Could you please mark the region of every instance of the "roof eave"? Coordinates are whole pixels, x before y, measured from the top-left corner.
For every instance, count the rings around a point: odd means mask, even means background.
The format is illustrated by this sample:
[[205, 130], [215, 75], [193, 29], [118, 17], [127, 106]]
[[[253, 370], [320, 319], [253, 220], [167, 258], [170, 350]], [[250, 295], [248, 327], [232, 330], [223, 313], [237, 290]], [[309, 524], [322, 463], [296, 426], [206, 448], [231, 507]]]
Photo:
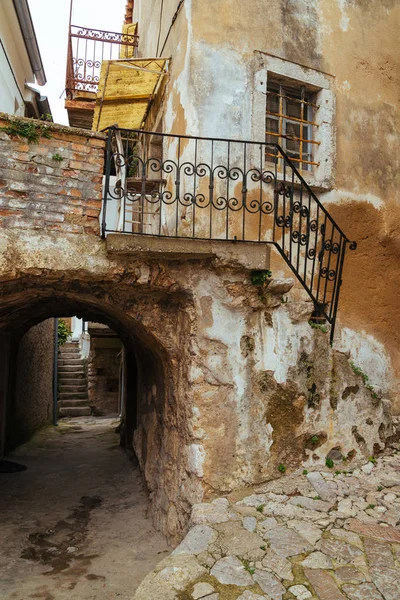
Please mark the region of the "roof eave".
[[29, 7], [27, 0], [13, 0], [14, 9], [15, 9], [20, 26], [21, 32], [23, 36], [30, 63], [38, 85], [42, 86], [46, 84], [47, 79], [45, 73], [36, 36], [32, 19]]

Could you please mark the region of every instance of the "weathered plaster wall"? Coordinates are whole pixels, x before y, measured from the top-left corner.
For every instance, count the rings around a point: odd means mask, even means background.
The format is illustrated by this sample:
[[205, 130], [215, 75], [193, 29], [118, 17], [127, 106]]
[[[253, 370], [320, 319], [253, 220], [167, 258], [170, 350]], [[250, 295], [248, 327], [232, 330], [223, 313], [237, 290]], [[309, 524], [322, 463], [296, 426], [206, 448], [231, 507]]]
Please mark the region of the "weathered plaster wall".
[[23, 337], [18, 344], [14, 376], [14, 390], [8, 408], [7, 437], [6, 446], [8, 450], [28, 440], [37, 429], [52, 422], [54, 353], [54, 319], [49, 319], [31, 328]]
[[142, 0], [135, 3], [134, 14], [134, 21], [139, 21], [139, 55], [145, 57], [161, 56], [173, 59], [169, 62], [169, 74], [166, 84], [162, 87], [160, 97], [156, 99], [146, 123], [146, 129], [156, 129], [161, 123], [163, 132], [176, 133], [186, 133], [188, 118], [190, 121], [190, 129], [193, 130], [194, 124], [194, 114], [188, 94], [190, 73], [190, 59], [192, 34], [191, 19], [191, 0], [184, 1], [172, 26], [172, 21], [179, 4], [179, 0], [166, 0], [163, 4], [162, 20], [160, 30], [160, 2], [153, 0], [146, 2]]
[[[263, 52], [329, 75], [334, 99], [332, 155], [325, 157], [332, 163], [327, 177], [320, 178], [324, 184], [318, 195], [350, 238], [358, 241], [358, 250], [346, 259], [337, 342], [339, 348], [352, 353], [352, 358], [391, 399], [396, 412], [400, 412], [400, 341], [398, 289], [399, 271], [399, 239], [397, 228], [400, 212], [396, 191], [399, 186], [399, 110], [400, 70], [397, 40], [400, 21], [400, 5], [394, 0], [365, 2], [342, 0], [273, 0], [267, 3], [262, 0], [252, 0], [244, 6], [241, 0], [186, 0], [170, 35], [166, 53], [172, 56], [170, 78], [165, 92], [164, 113], [164, 131], [235, 138], [263, 139], [264, 118], [256, 109], [263, 93], [254, 77], [257, 70], [257, 52]], [[154, 43], [153, 30], [142, 26], [140, 43], [145, 47]], [[286, 271], [279, 256], [271, 263], [275, 275], [284, 276]], [[144, 11], [144, 2], [138, 2]]]
[[[151, 493], [156, 523], [174, 540], [185, 528], [192, 504], [212, 495], [260, 482], [279, 474], [277, 466], [284, 463], [288, 470], [297, 466], [322, 463], [333, 448], [339, 448], [342, 454], [370, 455], [377, 453], [386, 436], [391, 434], [390, 417], [387, 403], [373, 396], [351, 369], [346, 356], [330, 348], [327, 334], [311, 329], [307, 322], [312, 308], [311, 303], [281, 302], [282, 286], [287, 290], [288, 282], [271, 282], [271, 291], [262, 293], [251, 283], [247, 270], [229, 263], [216, 263], [209, 260], [174, 262], [137, 256], [109, 257], [103, 241], [90, 235], [37, 233], [37, 251], [29, 254], [32, 236], [21, 230], [17, 235], [2, 231], [2, 257], [0, 269], [3, 293], [0, 321], [8, 330], [16, 325], [8, 316], [18, 307], [19, 321], [63, 308], [67, 300], [71, 311], [98, 310], [109, 319], [116, 320], [135, 345], [138, 369], [138, 421], [133, 442]], [[318, 435], [319, 447], [309, 446], [312, 435]], [[15, 272], [15, 262], [10, 257], [18, 257], [18, 276]]]

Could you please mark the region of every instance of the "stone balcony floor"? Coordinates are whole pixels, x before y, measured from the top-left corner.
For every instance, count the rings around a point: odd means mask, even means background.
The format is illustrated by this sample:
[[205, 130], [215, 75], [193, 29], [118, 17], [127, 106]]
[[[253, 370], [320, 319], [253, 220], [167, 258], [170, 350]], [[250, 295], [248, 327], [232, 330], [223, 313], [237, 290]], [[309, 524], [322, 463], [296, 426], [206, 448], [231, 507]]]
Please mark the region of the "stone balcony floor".
[[190, 530], [183, 542], [146, 577], [135, 594], [135, 600], [318, 600], [400, 600], [400, 445], [395, 443], [384, 456], [356, 468], [344, 463], [319, 471], [299, 471], [261, 486], [251, 495], [234, 499], [220, 498], [208, 503], [193, 506]]

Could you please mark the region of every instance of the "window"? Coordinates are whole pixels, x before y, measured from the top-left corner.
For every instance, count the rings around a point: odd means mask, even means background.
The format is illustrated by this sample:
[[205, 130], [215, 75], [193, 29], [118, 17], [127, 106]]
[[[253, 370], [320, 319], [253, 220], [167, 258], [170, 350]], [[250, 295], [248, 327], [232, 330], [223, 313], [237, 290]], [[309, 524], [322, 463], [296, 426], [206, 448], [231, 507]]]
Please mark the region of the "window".
[[[314, 130], [318, 126], [315, 120], [315, 114], [318, 108], [313, 93], [307, 90], [305, 86], [291, 84], [268, 77], [266, 109], [266, 142], [280, 145], [284, 151], [300, 170], [310, 171], [319, 164], [315, 159], [314, 146], [320, 143], [315, 140]], [[269, 162], [277, 162], [278, 158], [275, 153], [266, 149], [266, 157]]]
[[[331, 190], [334, 186], [334, 178], [336, 154], [335, 129], [335, 108], [334, 79], [333, 75], [260, 51], [254, 51], [254, 87], [251, 123], [253, 139], [264, 140], [268, 143], [278, 143], [289, 157], [307, 183], [316, 189], [323, 190]], [[270, 146], [266, 153], [265, 160], [276, 167], [278, 179], [284, 175], [281, 171], [283, 162]]]

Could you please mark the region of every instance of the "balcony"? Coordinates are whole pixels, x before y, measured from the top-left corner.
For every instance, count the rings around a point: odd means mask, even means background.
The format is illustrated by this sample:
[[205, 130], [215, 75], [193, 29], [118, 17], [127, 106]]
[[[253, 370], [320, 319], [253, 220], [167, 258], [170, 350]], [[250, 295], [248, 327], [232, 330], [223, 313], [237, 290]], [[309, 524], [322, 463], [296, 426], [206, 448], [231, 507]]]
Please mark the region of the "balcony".
[[69, 32], [66, 77], [66, 97], [65, 106], [68, 112], [70, 126], [88, 129], [92, 129], [93, 116], [103, 61], [123, 59], [129, 59], [136, 56], [138, 44], [138, 35], [105, 31], [71, 25]]
[[[203, 138], [124, 129], [110, 127], [108, 136], [105, 183], [102, 216], [102, 231], [104, 238], [109, 233], [139, 234], [142, 248], [144, 238], [173, 238], [185, 241], [186, 253], [189, 240], [217, 243], [230, 243], [234, 254], [239, 244], [258, 245], [260, 254], [265, 253], [265, 245], [273, 245], [314, 302], [316, 314], [331, 324], [331, 339], [333, 339], [346, 248], [355, 249], [357, 244], [350, 241], [326, 210], [280, 146], [276, 144], [213, 138]], [[212, 249], [212, 245], [204, 246], [204, 251]]]

